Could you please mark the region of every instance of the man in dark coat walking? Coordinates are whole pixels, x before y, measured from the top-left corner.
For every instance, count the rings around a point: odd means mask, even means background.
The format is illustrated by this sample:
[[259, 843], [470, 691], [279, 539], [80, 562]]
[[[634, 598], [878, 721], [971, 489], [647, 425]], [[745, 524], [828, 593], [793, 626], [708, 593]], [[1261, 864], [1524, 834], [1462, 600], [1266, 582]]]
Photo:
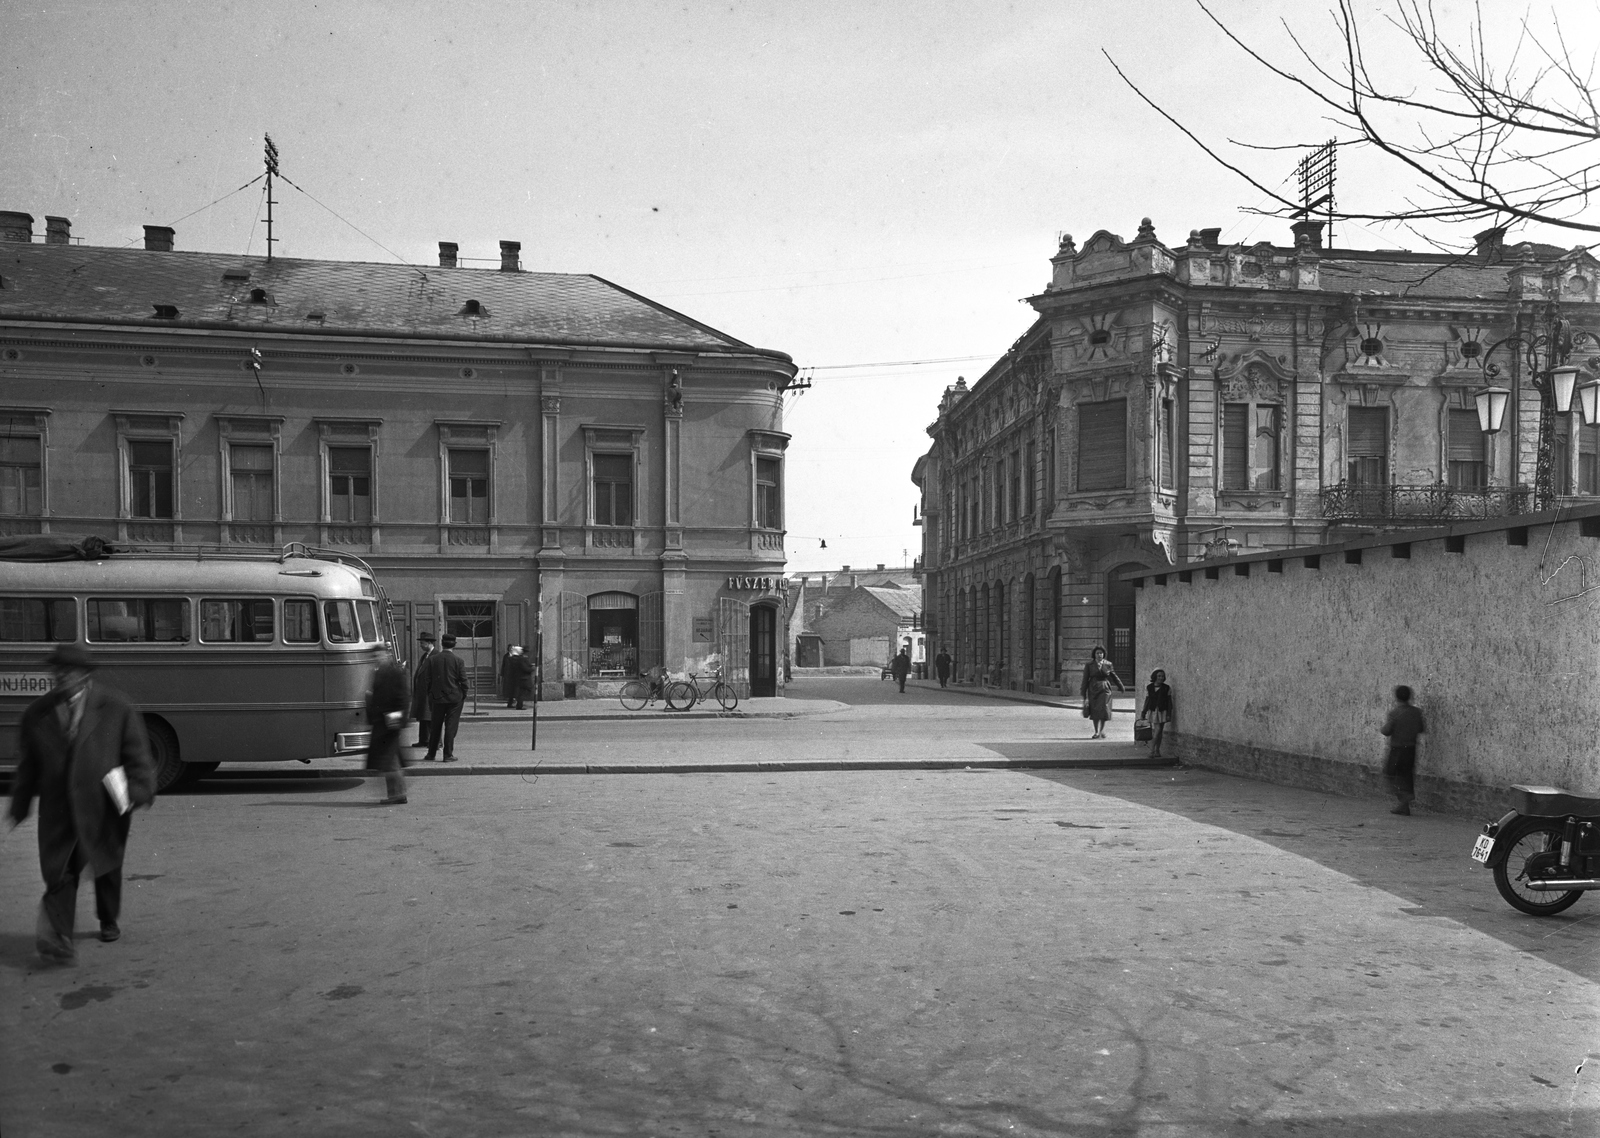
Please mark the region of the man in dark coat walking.
[[434, 760], [443, 741], [443, 762], [455, 762], [454, 743], [466, 695], [467, 682], [464, 663], [454, 652], [457, 637], [447, 633], [442, 639], [443, 650], [429, 657], [423, 667], [427, 685], [427, 697], [431, 705], [431, 718], [428, 731], [426, 761]]
[[506, 709], [512, 709], [517, 703], [517, 659], [520, 649], [518, 645], [510, 645], [501, 660], [499, 669], [500, 693], [505, 700]]
[[[79, 878], [86, 867], [92, 871], [101, 940], [109, 942], [120, 938], [121, 871], [133, 806], [150, 806], [156, 792], [156, 772], [141, 715], [121, 694], [93, 679], [94, 662], [85, 649], [73, 643], [58, 646], [46, 661], [55, 673], [55, 688], [26, 707], [19, 726], [20, 762], [15, 773], [9, 815], [13, 826], [27, 819], [34, 798], [39, 800], [38, 845], [45, 890], [36, 925], [36, 945], [42, 957], [64, 962], [76, 959], [73, 935]], [[115, 799], [106, 777], [119, 769], [115, 782], [125, 778], [126, 810]]]
[[525, 701], [534, 697], [533, 689], [534, 663], [528, 651], [528, 646], [524, 645], [519, 648], [513, 663], [513, 691], [515, 699], [515, 708], [519, 710], [525, 709]]
[[902, 649], [894, 658], [890, 666], [891, 673], [898, 684], [899, 693], [904, 693], [906, 681], [911, 669], [911, 661], [906, 650]]
[[946, 648], [942, 646], [935, 660], [935, 668], [940, 687], [945, 688], [951, 673], [952, 659]]
[[432, 632], [424, 631], [419, 635], [420, 653], [413, 675], [411, 716], [417, 723], [418, 732], [415, 746], [420, 747], [426, 746], [428, 741], [428, 725], [431, 720], [431, 706], [429, 702], [425, 668], [428, 659], [435, 651], [435, 639]]
[[375, 671], [371, 689], [366, 696], [366, 711], [371, 730], [367, 765], [369, 769], [384, 771], [386, 783], [386, 796], [380, 800], [380, 805], [398, 805], [407, 803], [406, 785], [400, 755], [400, 741], [411, 699], [410, 679], [404, 666], [391, 658]]

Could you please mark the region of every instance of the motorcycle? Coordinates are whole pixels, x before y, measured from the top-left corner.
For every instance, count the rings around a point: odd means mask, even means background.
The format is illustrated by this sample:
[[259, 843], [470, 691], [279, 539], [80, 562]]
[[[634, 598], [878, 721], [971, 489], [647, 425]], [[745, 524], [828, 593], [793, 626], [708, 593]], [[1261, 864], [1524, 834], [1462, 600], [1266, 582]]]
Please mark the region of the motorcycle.
[[1551, 786], [1512, 786], [1512, 809], [1497, 821], [1485, 825], [1470, 854], [1474, 860], [1492, 870], [1498, 891], [1512, 907], [1535, 916], [1550, 916], [1571, 907], [1587, 889], [1600, 889], [1600, 798], [1580, 797]]

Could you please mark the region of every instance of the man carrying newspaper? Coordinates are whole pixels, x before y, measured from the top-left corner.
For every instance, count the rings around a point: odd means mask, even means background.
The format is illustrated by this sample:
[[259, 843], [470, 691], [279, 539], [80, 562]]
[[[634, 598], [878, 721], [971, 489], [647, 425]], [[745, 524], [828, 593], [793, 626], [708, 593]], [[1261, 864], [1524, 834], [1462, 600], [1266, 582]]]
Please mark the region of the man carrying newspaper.
[[19, 728], [21, 759], [15, 773], [9, 815], [13, 827], [27, 819], [33, 799], [39, 799], [38, 846], [45, 889], [36, 924], [36, 946], [42, 958], [65, 963], [76, 960], [73, 934], [79, 878], [86, 867], [92, 871], [101, 941], [112, 942], [120, 937], [121, 870], [133, 806], [152, 804], [157, 780], [141, 715], [121, 694], [93, 679], [94, 661], [78, 644], [62, 644], [46, 660], [55, 674], [55, 688], [25, 709]]

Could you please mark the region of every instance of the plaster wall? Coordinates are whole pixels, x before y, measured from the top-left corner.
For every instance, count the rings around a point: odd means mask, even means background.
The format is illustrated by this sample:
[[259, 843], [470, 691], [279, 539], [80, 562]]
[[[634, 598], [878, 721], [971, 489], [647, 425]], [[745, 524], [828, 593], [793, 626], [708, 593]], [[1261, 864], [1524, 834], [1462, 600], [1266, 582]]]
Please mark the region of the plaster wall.
[[1530, 526], [1526, 545], [1509, 545], [1507, 528], [1471, 534], [1462, 553], [1447, 553], [1442, 535], [1410, 543], [1410, 558], [1396, 557], [1390, 544], [1365, 548], [1359, 565], [1346, 563], [1344, 552], [1323, 552], [1320, 569], [1306, 569], [1303, 555], [1285, 554], [1282, 573], [1269, 573], [1267, 561], [1252, 562], [1248, 579], [1224, 562], [1214, 582], [1197, 566], [1188, 585], [1173, 571], [1164, 587], [1148, 577], [1138, 593], [1137, 634], [1143, 668], [1164, 667], [1175, 690], [1177, 753], [1229, 769], [1333, 790], [1377, 785], [1386, 742], [1378, 732], [1396, 684], [1410, 684], [1430, 726], [1418, 755], [1424, 803], [1432, 786], [1436, 801], [1468, 808], [1503, 799], [1503, 788], [1514, 783], [1549, 783], [1579, 793], [1600, 796], [1600, 766], [1591, 711], [1600, 686], [1600, 591], [1579, 595], [1594, 579], [1600, 539], [1581, 536], [1578, 521]]

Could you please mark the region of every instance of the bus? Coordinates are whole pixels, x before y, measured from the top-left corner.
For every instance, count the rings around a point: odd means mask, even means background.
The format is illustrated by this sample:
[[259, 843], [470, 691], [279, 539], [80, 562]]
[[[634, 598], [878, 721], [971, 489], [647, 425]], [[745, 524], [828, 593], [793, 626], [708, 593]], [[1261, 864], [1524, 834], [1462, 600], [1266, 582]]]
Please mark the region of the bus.
[[214, 771], [221, 763], [272, 762], [364, 753], [370, 741], [364, 708], [373, 673], [394, 651], [389, 605], [370, 568], [357, 557], [295, 544], [276, 555], [201, 549], [110, 554], [99, 559], [66, 561], [0, 560], [0, 761], [12, 766], [19, 760], [18, 725], [27, 703], [53, 688], [53, 676], [45, 661], [54, 645], [76, 642], [89, 650], [104, 681], [127, 696], [143, 713], [160, 790]]

